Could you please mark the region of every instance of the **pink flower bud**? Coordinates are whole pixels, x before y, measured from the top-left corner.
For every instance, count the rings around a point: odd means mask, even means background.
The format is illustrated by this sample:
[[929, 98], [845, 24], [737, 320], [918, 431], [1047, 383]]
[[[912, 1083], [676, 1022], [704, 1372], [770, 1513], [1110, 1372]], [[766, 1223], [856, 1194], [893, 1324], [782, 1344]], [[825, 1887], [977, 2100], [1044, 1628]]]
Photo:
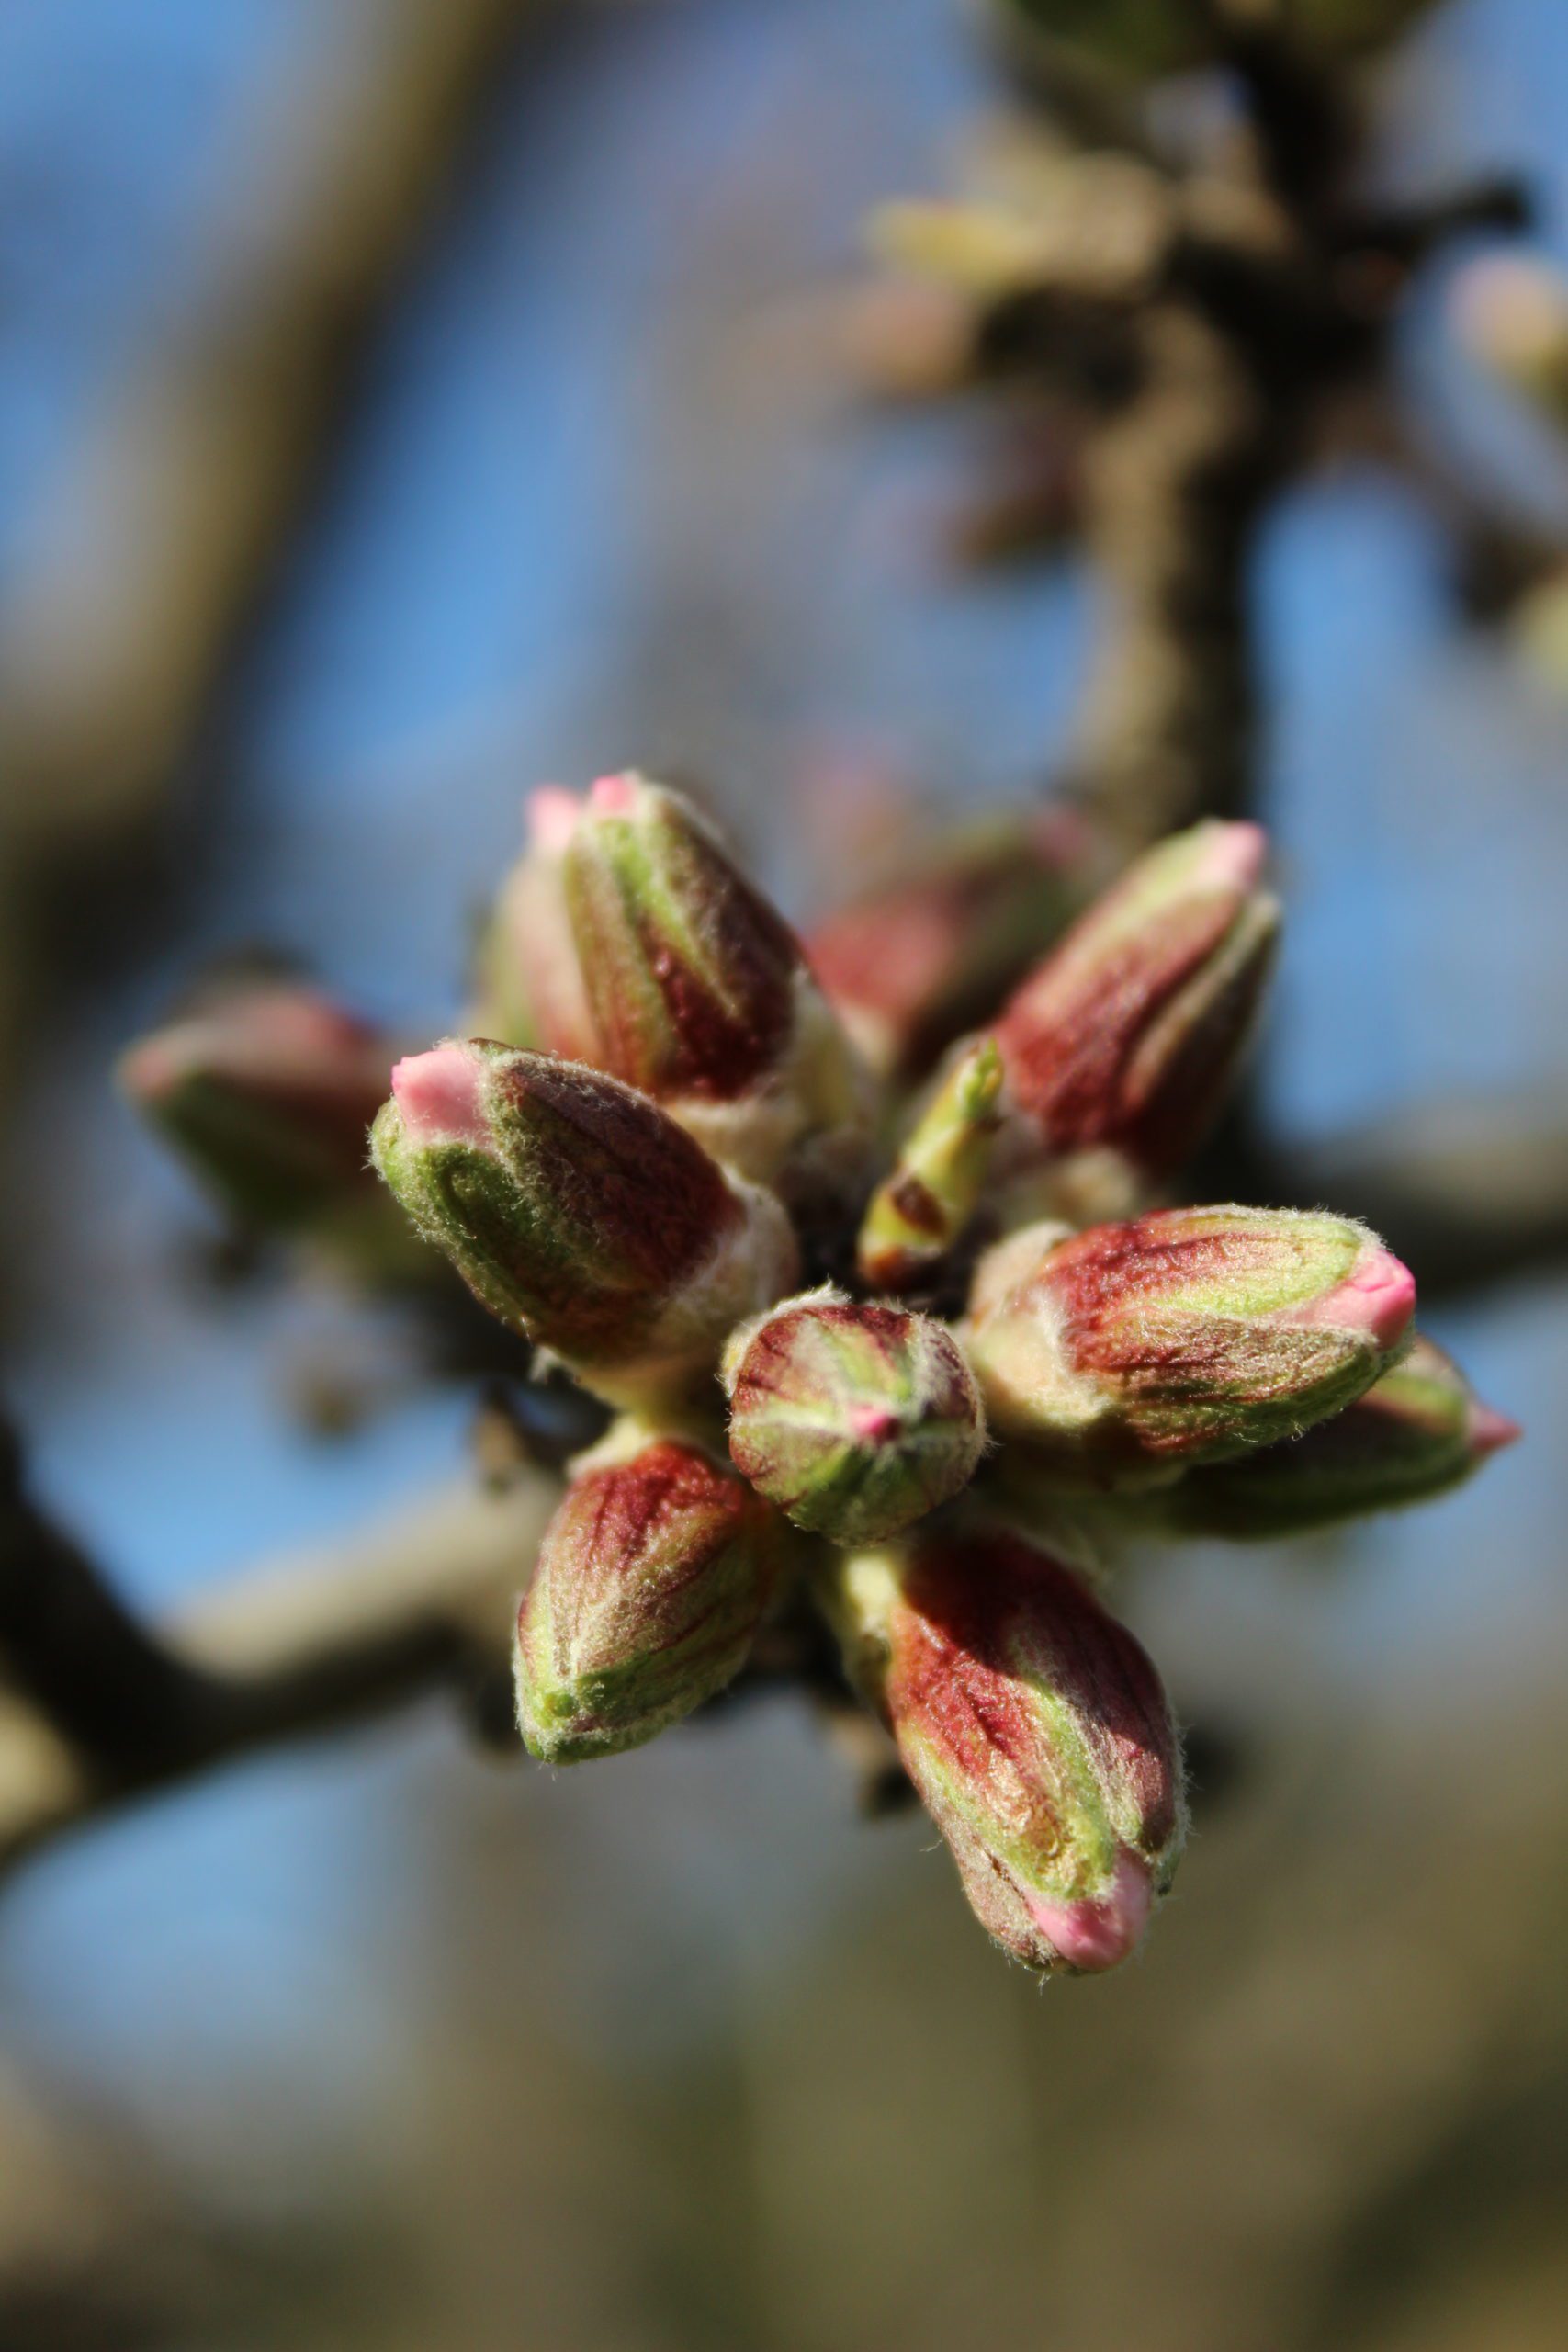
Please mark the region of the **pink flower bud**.
[[835, 1580], [832, 1603], [852, 1670], [888, 1722], [906, 1769], [953, 1854], [970, 1903], [982, 1925], [1013, 1957], [1045, 1972], [1095, 1973], [1116, 1965], [1137, 1947], [1153, 1909], [1173, 1878], [1186, 1830], [1179, 1747], [1164, 1692], [1145, 1653], [1070, 1571], [1017, 1536], [996, 1531], [917, 1540], [907, 1552], [849, 1562]]
[[331, 1215], [347, 1201], [374, 1196], [366, 1160], [368, 1127], [385, 1093], [392, 1049], [380, 1035], [322, 994], [297, 983], [259, 981], [226, 989], [191, 1013], [134, 1044], [121, 1058], [118, 1079], [130, 1102], [171, 1142], [211, 1193], [243, 1223], [262, 1227], [299, 1227]]
[[1024, 1441], [1037, 1459], [1106, 1484], [1239, 1453], [1291, 1436], [1344, 1409], [1389, 1367], [1414, 1311], [1414, 1283], [1407, 1271], [1359, 1226], [1329, 1216], [1227, 1207], [1159, 1212], [1066, 1238], [1052, 1227], [1014, 1237], [978, 1266], [967, 1345], [994, 1426]]
[[450, 1041], [400, 1063], [372, 1136], [376, 1164], [421, 1233], [446, 1254], [475, 1293], [501, 1318], [561, 1355], [600, 1393], [620, 1402], [674, 1395], [712, 1371], [727, 1331], [789, 1286], [797, 1270], [797, 1250], [784, 1213], [773, 1196], [724, 1172], [680, 1126], [637, 1091], [582, 1066], [482, 1041]]
[[1085, 916], [1012, 999], [996, 1030], [1010, 1095], [1025, 1132], [1019, 1155], [1024, 1164], [1066, 1162], [1084, 1154], [1111, 1155], [1129, 1172], [1123, 1193], [1159, 1182], [1173, 1173], [1201, 1142], [1229, 1090], [1273, 966], [1280, 923], [1278, 903], [1258, 888], [1265, 839], [1254, 825], [1205, 822], [1162, 843], [1140, 860]]
[[780, 1578], [784, 1550], [776, 1515], [743, 1482], [692, 1445], [660, 1439], [624, 1461], [589, 1470], [574, 1480], [547, 1532], [518, 1623], [515, 1658], [519, 1722], [529, 1752], [549, 1762], [567, 1763], [639, 1746], [716, 1694], [740, 1669]]

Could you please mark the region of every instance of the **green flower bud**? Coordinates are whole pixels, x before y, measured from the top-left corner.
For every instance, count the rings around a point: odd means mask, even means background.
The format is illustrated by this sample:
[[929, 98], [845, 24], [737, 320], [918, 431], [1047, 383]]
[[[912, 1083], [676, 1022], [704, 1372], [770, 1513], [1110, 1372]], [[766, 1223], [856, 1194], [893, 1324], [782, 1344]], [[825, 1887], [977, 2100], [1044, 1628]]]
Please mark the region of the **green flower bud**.
[[677, 1396], [713, 1370], [724, 1334], [788, 1286], [797, 1272], [797, 1248], [784, 1211], [770, 1193], [727, 1174], [682, 1128], [637, 1091], [582, 1066], [482, 1041], [450, 1041], [399, 1064], [371, 1138], [375, 1163], [422, 1234], [446, 1252], [478, 1298], [502, 1320], [558, 1353], [601, 1396], [630, 1403]]
[[1482, 363], [1560, 429], [1568, 424], [1568, 282], [1560, 267], [1545, 260], [1517, 254], [1495, 254], [1475, 260], [1459, 275], [1453, 296], [1453, 314], [1461, 337]]
[[1168, 1532], [1246, 1541], [1280, 1539], [1366, 1514], [1433, 1498], [1465, 1481], [1488, 1456], [1517, 1439], [1518, 1427], [1478, 1400], [1456, 1365], [1434, 1342], [1418, 1334], [1399, 1362], [1344, 1411], [1300, 1435], [1235, 1460], [1199, 1469], [1150, 1499], [1157, 1525]]
[[1250, 1036], [1275, 956], [1280, 919], [1277, 902], [1257, 887], [1267, 845], [1257, 826], [1207, 821], [1163, 842], [1136, 862], [1016, 993], [995, 1032], [1015, 1117], [1002, 1157], [1016, 1175], [1047, 1177], [1043, 1204], [1071, 1214], [1122, 1215], [1192, 1155], [1222, 1106]]
[[1388, 1368], [1410, 1322], [1415, 1287], [1408, 1272], [1359, 1226], [1327, 1215], [1226, 1207], [1167, 1211], [1062, 1238], [1060, 1228], [1029, 1228], [986, 1254], [977, 1266], [965, 1341], [994, 1427], [1024, 1442], [1041, 1462], [1103, 1485], [1137, 1481], [1289, 1437], [1345, 1408]]
[[730, 1398], [729, 1442], [732, 1458], [753, 1485], [801, 1528], [847, 1544], [880, 1541], [931, 1510], [963, 1488], [977, 1464], [984, 1444], [984, 1419], [975, 1382], [951, 1332], [931, 1317], [888, 1306], [857, 1305], [826, 1289], [785, 1303], [735, 1335], [724, 1357], [723, 1378]]
[[908, 1549], [843, 1560], [827, 1578], [826, 1604], [839, 1629], [852, 1674], [887, 1723], [913, 1783], [951, 1849], [971, 1905], [982, 1925], [1012, 1956], [1043, 1972], [1088, 1973], [1111, 1968], [1134, 1951], [1179, 1861], [1186, 1826], [1179, 1741], [1158, 1677], [1141, 1647], [1066, 1566], [1009, 1532], [980, 1531], [915, 1539]]
[[630, 1458], [587, 1470], [573, 1482], [548, 1527], [518, 1621], [515, 1659], [518, 1719], [528, 1751], [547, 1762], [570, 1763], [637, 1747], [702, 1705], [740, 1670], [780, 1578], [783, 1558], [781, 1529], [773, 1512], [737, 1477], [694, 1446], [666, 1439], [646, 1444]]
[[964, 1232], [984, 1189], [1000, 1122], [998, 1108], [1004, 1073], [995, 1042], [986, 1037], [962, 1053], [900, 1150], [894, 1170], [874, 1193], [861, 1227], [857, 1267], [866, 1285], [881, 1291], [910, 1288], [950, 1251]]
[[682, 797], [634, 774], [601, 779], [578, 812], [562, 854], [565, 894], [597, 1043], [593, 1060], [662, 1104], [716, 1154], [748, 1175], [767, 1182], [804, 1159], [840, 1155], [858, 1165], [870, 1119], [869, 1079], [809, 973], [795, 933], [736, 869], [705, 823]]

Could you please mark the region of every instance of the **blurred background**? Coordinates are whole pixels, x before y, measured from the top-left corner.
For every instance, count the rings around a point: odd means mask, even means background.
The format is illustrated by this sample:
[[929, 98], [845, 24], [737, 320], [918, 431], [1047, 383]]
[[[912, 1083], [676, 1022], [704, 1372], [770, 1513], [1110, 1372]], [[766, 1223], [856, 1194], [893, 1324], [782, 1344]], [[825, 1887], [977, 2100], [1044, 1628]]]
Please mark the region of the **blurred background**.
[[[461, 1470], [474, 1394], [400, 1377], [397, 1337], [334, 1295], [209, 1278], [199, 1206], [113, 1094], [113, 1058], [219, 953], [281, 950], [395, 1026], [429, 1035], [453, 1017], [476, 912], [517, 847], [524, 790], [628, 763], [698, 776], [792, 914], [818, 904], [895, 785], [947, 811], [1031, 798], [1068, 740], [1094, 600], [1072, 560], [974, 578], [950, 560], [953, 505], [988, 428], [972, 414], [883, 414], [856, 390], [835, 307], [875, 201], [944, 185], [998, 86], [958, 0], [14, 0], [0, 14], [0, 1020], [4, 1382], [39, 1491], [140, 1605], [162, 1610], [268, 1555], [344, 1534]], [[1150, 1564], [1129, 1604], [1201, 1742], [1198, 1833], [1158, 1935], [1122, 1974], [1044, 1991], [987, 1948], [922, 1816], [863, 1823], [847, 1770], [788, 1697], [689, 1728], [600, 1776], [487, 1763], [444, 1707], [246, 1767], [95, 1828], [24, 1869], [0, 1898], [0, 2347], [462, 2345], [543, 2352], [936, 2352], [979, 2337], [1177, 2352], [1531, 2352], [1562, 2342], [1568, 2177], [1568, 1780], [1562, 1770], [1568, 1299], [1546, 1256], [1501, 1281], [1451, 1283], [1424, 1321], [1531, 1439], [1442, 1506], [1271, 1553], [1199, 1548]], [[1274, 510], [1256, 579], [1269, 704], [1263, 809], [1276, 835], [1291, 928], [1262, 1080], [1275, 1129], [1305, 1153], [1380, 1120], [1507, 1119], [1568, 1087], [1568, 696], [1508, 633], [1462, 622], [1438, 526], [1405, 481], [1367, 461], [1325, 469]], [[1547, 0], [1467, 0], [1430, 10], [1385, 82], [1375, 155], [1393, 189], [1517, 168], [1538, 194], [1537, 244], [1568, 256], [1568, 18]], [[1404, 305], [1397, 356], [1423, 434], [1449, 469], [1529, 523], [1568, 524], [1568, 461], [1456, 347], [1444, 296], [1461, 245]], [[331, 1439], [300, 1396], [373, 1392]]]

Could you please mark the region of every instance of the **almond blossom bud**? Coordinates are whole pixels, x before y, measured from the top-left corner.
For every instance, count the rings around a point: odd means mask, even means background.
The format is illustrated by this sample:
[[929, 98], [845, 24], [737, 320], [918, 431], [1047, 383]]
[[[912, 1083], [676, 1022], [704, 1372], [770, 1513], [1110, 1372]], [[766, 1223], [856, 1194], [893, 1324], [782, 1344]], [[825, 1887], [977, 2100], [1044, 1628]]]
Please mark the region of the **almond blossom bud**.
[[682, 797], [635, 774], [601, 778], [578, 811], [562, 853], [565, 893], [595, 1035], [594, 1061], [660, 1102], [714, 1152], [753, 1177], [770, 1181], [796, 1154], [865, 1129], [869, 1115], [868, 1084], [845, 1035], [808, 972], [794, 933], [736, 869], [705, 823]]
[[995, 1427], [1027, 1442], [1035, 1458], [1109, 1485], [1243, 1452], [1292, 1435], [1347, 1407], [1386, 1370], [1409, 1325], [1415, 1295], [1411, 1275], [1361, 1226], [1324, 1214], [1224, 1207], [1164, 1211], [1063, 1238], [1059, 1228], [1031, 1228], [998, 1246], [977, 1265], [965, 1343]]
[[519, 1724], [528, 1751], [549, 1763], [569, 1763], [639, 1746], [702, 1704], [732, 1679], [745, 1662], [783, 1568], [782, 1530], [771, 1507], [695, 1446], [661, 1438], [625, 1460], [591, 1469], [574, 1480], [548, 1527], [518, 1621], [515, 1662]]
[[1168, 1532], [1245, 1541], [1278, 1539], [1368, 1513], [1428, 1499], [1462, 1483], [1488, 1456], [1517, 1441], [1519, 1427], [1478, 1400], [1451, 1358], [1424, 1335], [1416, 1335], [1398, 1363], [1343, 1412], [1292, 1439], [1260, 1449], [1238, 1460], [1201, 1468], [1154, 1498], [1158, 1525]]
[[1097, 1973], [1116, 1965], [1134, 1950], [1179, 1860], [1186, 1824], [1179, 1741], [1156, 1672], [1143, 1650], [1071, 1571], [1011, 1532], [984, 1531], [916, 1540], [907, 1552], [868, 1555], [843, 1563], [828, 1591], [852, 1673], [888, 1723], [907, 1770], [954, 1856], [971, 1907], [995, 1940], [1023, 1963], [1044, 1972]]
[[471, 1031], [517, 1046], [535, 1047], [571, 1059], [598, 1064], [600, 1053], [566, 899], [563, 855], [577, 824], [579, 804], [571, 794], [547, 786], [531, 795], [527, 803], [529, 846], [505, 879], [479, 943], [477, 1000], [471, 1014]]
[[482, 1041], [449, 1041], [400, 1063], [371, 1136], [375, 1163], [420, 1231], [446, 1252], [479, 1299], [502, 1320], [563, 1357], [596, 1392], [619, 1402], [675, 1396], [713, 1368], [724, 1333], [788, 1286], [798, 1270], [795, 1242], [784, 1210], [769, 1193], [729, 1176], [673, 1121], [637, 1091], [582, 1066]]
[[887, 1306], [857, 1305], [827, 1289], [785, 1303], [736, 1334], [725, 1354], [723, 1379], [730, 1398], [731, 1456], [750, 1481], [800, 1527], [843, 1544], [878, 1542], [935, 1509], [967, 1484], [984, 1448], [984, 1418], [974, 1379], [952, 1334], [931, 1317]]
[[1060, 1194], [1095, 1196], [1110, 1214], [1131, 1208], [1140, 1192], [1171, 1175], [1201, 1143], [1223, 1102], [1253, 1026], [1277, 949], [1280, 916], [1276, 900], [1257, 888], [1265, 853], [1265, 837], [1255, 825], [1206, 821], [1163, 842], [1139, 860], [1021, 988], [995, 1031], [1021, 1132], [1015, 1156], [1027, 1170], [1043, 1159], [1055, 1169]]
[[323, 995], [297, 982], [260, 981], [234, 987], [131, 1046], [120, 1060], [118, 1079], [128, 1099], [169, 1140], [220, 1204], [245, 1224], [265, 1228], [310, 1226], [352, 1200], [375, 1200], [367, 1168], [367, 1134], [386, 1091], [393, 1049], [378, 1033]]
[[1004, 1076], [995, 1041], [985, 1037], [961, 1054], [901, 1148], [893, 1170], [873, 1195], [858, 1239], [858, 1268], [863, 1281], [874, 1289], [909, 1289], [953, 1249], [968, 1225], [984, 1188], [1000, 1121], [997, 1106]]
[[948, 838], [904, 876], [845, 907], [808, 933], [806, 948], [816, 974], [861, 1049], [878, 1070], [906, 1076], [927, 1070], [949, 1044], [991, 1013], [1003, 993], [1065, 928], [1084, 901], [1092, 840], [1082, 821], [1060, 810], [974, 827]]

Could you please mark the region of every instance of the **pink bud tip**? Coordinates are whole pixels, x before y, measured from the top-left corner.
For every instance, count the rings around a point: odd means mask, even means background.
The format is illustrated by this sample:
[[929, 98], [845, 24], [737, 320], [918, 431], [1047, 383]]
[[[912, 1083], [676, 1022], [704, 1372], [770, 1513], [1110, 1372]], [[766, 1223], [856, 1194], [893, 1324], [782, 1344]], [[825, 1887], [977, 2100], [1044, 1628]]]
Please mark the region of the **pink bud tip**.
[[566, 849], [576, 830], [581, 811], [579, 797], [562, 787], [548, 785], [536, 790], [527, 797], [526, 811], [529, 838], [533, 846], [550, 854], [558, 854]]
[[1260, 826], [1248, 822], [1230, 822], [1213, 826], [1195, 877], [1207, 887], [1249, 890], [1258, 884], [1268, 856], [1268, 836]]
[[449, 1040], [423, 1053], [402, 1058], [391, 1070], [391, 1088], [402, 1115], [407, 1140], [417, 1146], [460, 1141], [489, 1148], [490, 1139], [479, 1102], [483, 1061], [461, 1044]]
[[1027, 1905], [1035, 1923], [1066, 1964], [1084, 1973], [1100, 1973], [1119, 1964], [1135, 1950], [1144, 1935], [1153, 1905], [1153, 1887], [1147, 1866], [1125, 1848], [1121, 1853], [1110, 1891], [1101, 1898], [1055, 1905], [1029, 1897]]
[[1478, 1401], [1472, 1408], [1468, 1433], [1471, 1451], [1476, 1458], [1484, 1458], [1515, 1443], [1523, 1434], [1522, 1425]]
[[899, 1434], [902, 1427], [901, 1418], [896, 1410], [884, 1404], [866, 1402], [851, 1407], [847, 1417], [852, 1435], [862, 1444], [874, 1446], [887, 1442]]
[[1382, 1246], [1368, 1250], [1351, 1274], [1334, 1289], [1283, 1318], [1297, 1326], [1364, 1330], [1381, 1351], [1391, 1351], [1406, 1333], [1416, 1308], [1416, 1283], [1409, 1270]]
[[603, 777], [593, 783], [589, 797], [591, 807], [599, 814], [615, 817], [630, 816], [634, 811], [637, 797], [639, 779], [630, 771]]

